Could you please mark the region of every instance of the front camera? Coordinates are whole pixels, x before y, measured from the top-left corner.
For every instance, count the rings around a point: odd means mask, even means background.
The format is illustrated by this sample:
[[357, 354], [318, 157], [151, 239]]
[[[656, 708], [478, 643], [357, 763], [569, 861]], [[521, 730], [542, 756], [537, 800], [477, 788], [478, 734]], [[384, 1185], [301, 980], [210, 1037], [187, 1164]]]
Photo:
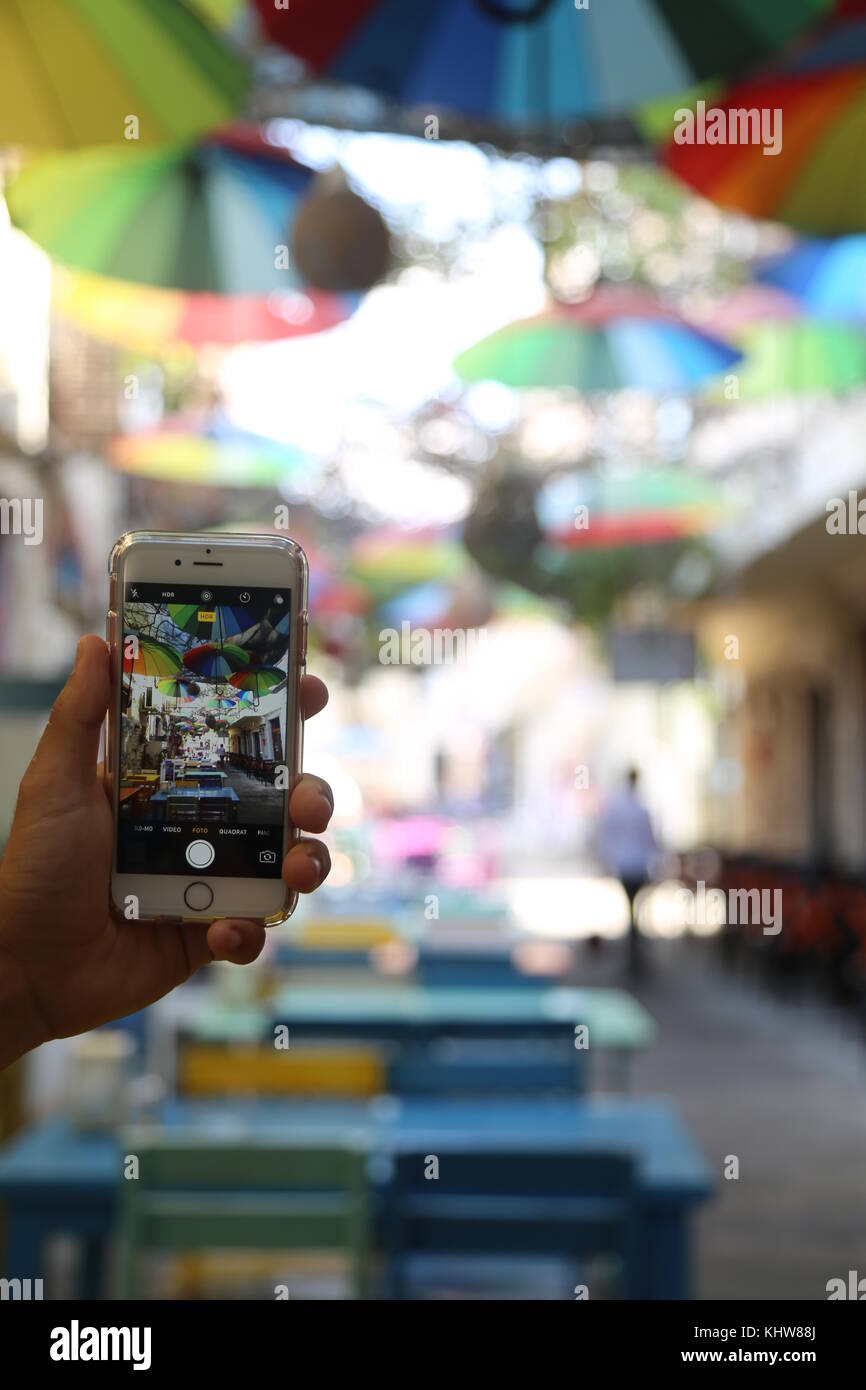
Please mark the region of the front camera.
[[180, 566], [182, 562], [180, 559], [176, 559], [174, 563], [175, 563], [175, 566]]

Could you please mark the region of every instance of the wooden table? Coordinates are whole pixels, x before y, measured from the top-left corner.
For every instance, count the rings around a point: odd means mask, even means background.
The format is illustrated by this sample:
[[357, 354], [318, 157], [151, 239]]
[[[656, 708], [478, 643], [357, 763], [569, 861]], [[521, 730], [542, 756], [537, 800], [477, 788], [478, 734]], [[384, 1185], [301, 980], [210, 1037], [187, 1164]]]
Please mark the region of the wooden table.
[[[501, 1101], [410, 1099], [399, 1101], [389, 1097], [372, 1101], [170, 1102], [163, 1107], [160, 1119], [166, 1129], [193, 1133], [213, 1144], [252, 1141], [263, 1134], [290, 1136], [295, 1143], [364, 1145], [374, 1157], [420, 1150], [440, 1155], [452, 1151], [523, 1148], [528, 1155], [549, 1152], [624, 1152], [635, 1159], [639, 1209], [639, 1295], [650, 1299], [680, 1299], [690, 1297], [689, 1223], [692, 1210], [710, 1195], [713, 1186], [710, 1169], [671, 1102], [662, 1099], [520, 1100]], [[0, 1155], [0, 1198], [8, 1204], [7, 1269], [20, 1279], [44, 1276], [44, 1242], [60, 1232], [82, 1237], [87, 1251], [85, 1296], [98, 1296], [95, 1282], [106, 1244], [113, 1233], [118, 1194], [123, 1178], [123, 1138], [104, 1134], [80, 1134], [64, 1120], [55, 1120], [20, 1133]]]

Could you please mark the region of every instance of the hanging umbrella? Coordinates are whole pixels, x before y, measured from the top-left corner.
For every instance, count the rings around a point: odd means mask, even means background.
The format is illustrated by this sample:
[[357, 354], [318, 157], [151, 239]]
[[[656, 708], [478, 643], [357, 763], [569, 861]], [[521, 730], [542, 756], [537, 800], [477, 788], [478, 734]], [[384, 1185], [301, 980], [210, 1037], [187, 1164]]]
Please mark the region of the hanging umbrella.
[[536, 500], [536, 513], [545, 539], [567, 549], [603, 549], [625, 546], [661, 544], [700, 535], [719, 523], [726, 511], [725, 499], [713, 484], [682, 469], [650, 469], [617, 479], [588, 471], [573, 472], [555, 477], [542, 486]]
[[516, 389], [573, 387], [585, 391], [610, 391], [628, 387], [660, 392], [685, 390], [730, 368], [740, 357], [731, 346], [698, 330], [644, 292], [607, 287], [597, 291], [586, 303], [575, 305], [556, 304], [542, 314], [510, 324], [461, 353], [454, 362], [455, 371], [466, 381], [494, 380]]
[[251, 668], [237, 673], [230, 678], [229, 684], [237, 690], [251, 693], [256, 707], [261, 696], [286, 680], [286, 672], [277, 667], [263, 666]]
[[[246, 68], [185, 0], [116, 0], [95, 4], [87, 0], [0, 0], [0, 51], [3, 55], [3, 81], [0, 85], [0, 144], [55, 149], [114, 144], [122, 161], [132, 152], [134, 141], [147, 145], [190, 137], [226, 122], [239, 107], [247, 86]], [[128, 135], [131, 112], [138, 120], [137, 135]]]
[[182, 664], [201, 678], [212, 681], [220, 681], [249, 666], [250, 659], [248, 653], [237, 645], [227, 643], [219, 646], [212, 643], [207, 643], [190, 648], [184, 655]]
[[372, 89], [393, 100], [429, 111], [449, 109], [502, 122], [552, 121], [628, 111], [643, 100], [692, 87], [699, 79], [739, 71], [771, 55], [789, 38], [832, 8], [833, 0], [788, 0], [770, 5], [728, 0], [697, 6], [694, 0], [595, 0], [580, 11], [572, 0], [438, 0], [343, 0], [328, 7], [328, 25], [322, 23], [319, 0], [292, 0], [291, 6], [277, 7], [272, 0], [255, 0], [266, 34], [308, 63], [319, 75]]
[[266, 295], [194, 293], [150, 287], [57, 267], [51, 283], [55, 310], [90, 335], [121, 347], [159, 357], [181, 350], [206, 346], [229, 347], [248, 342], [281, 340], [324, 331], [346, 320], [350, 305], [344, 297], [309, 288], [272, 291]]
[[[181, 670], [182, 664], [180, 656], [172, 647], [155, 639], [126, 631], [124, 638], [123, 669], [125, 673], [147, 676], [173, 676]], [[130, 655], [136, 649], [131, 645], [137, 642], [137, 655]]]
[[465, 551], [457, 538], [447, 533], [430, 530], [413, 532], [386, 529], [364, 535], [353, 545], [348, 560], [347, 570], [349, 579], [364, 586], [373, 598], [381, 601], [411, 585], [454, 579], [468, 568], [469, 562]]
[[739, 399], [760, 399], [775, 395], [828, 391], [842, 392], [866, 384], [866, 333], [851, 325], [815, 320], [792, 319], [778, 322], [770, 321], [748, 325], [738, 336], [746, 358], [737, 372]]
[[199, 693], [199, 687], [192, 678], [181, 676], [163, 678], [157, 681], [157, 689], [163, 694], [178, 701], [194, 699]]
[[726, 207], [760, 218], [773, 218], [815, 236], [866, 230], [866, 178], [862, 177], [862, 149], [866, 120], [866, 13], [861, 6], [818, 30], [815, 37], [794, 48], [791, 56], [721, 94], [711, 105], [724, 113], [724, 128], [729, 129], [732, 111], [780, 113], [782, 142], [778, 152], [767, 158], [763, 143], [678, 143], [672, 137], [664, 155], [669, 168], [699, 193]]
[[156, 428], [116, 437], [109, 445], [109, 459], [119, 470], [141, 477], [196, 485], [271, 488], [290, 479], [315, 472], [316, 465], [306, 454], [292, 446], [239, 428], [217, 416], [202, 425], [182, 417], [176, 420], [171, 419]]
[[213, 696], [205, 702], [205, 709], [216, 710], [226, 710], [234, 708], [236, 702], [233, 698]]
[[287, 252], [293, 221], [314, 176], [282, 152], [258, 145], [252, 154], [245, 140], [228, 131], [197, 145], [175, 145], [155, 151], [127, 146], [79, 150], [61, 157], [43, 157], [26, 166], [7, 189], [6, 197], [12, 219], [62, 265], [141, 284], [193, 292], [250, 295], [287, 294], [302, 288]]
[[769, 286], [796, 298], [808, 315], [839, 320], [866, 320], [866, 235], [852, 235], [830, 240], [811, 240], [800, 243], [790, 250], [766, 263], [759, 272], [760, 279]]

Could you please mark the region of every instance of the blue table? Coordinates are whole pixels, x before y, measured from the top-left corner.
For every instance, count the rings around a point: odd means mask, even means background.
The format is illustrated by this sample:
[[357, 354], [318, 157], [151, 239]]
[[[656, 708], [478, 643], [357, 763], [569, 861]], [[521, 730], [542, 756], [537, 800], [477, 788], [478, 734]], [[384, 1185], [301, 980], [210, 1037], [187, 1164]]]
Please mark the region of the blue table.
[[[635, 1160], [640, 1222], [640, 1295], [652, 1299], [679, 1299], [689, 1297], [689, 1218], [692, 1208], [710, 1195], [713, 1181], [705, 1161], [670, 1101], [620, 1098], [492, 1101], [388, 1097], [370, 1101], [211, 1102], [173, 1101], [163, 1107], [161, 1118], [166, 1127], [237, 1141], [254, 1132], [283, 1130], [296, 1141], [337, 1144], [349, 1138], [367, 1146], [371, 1154], [422, 1149], [439, 1154], [452, 1150], [493, 1147], [558, 1152], [623, 1151]], [[44, 1278], [43, 1243], [50, 1236], [63, 1232], [83, 1238], [88, 1255], [86, 1296], [93, 1296], [101, 1243], [112, 1234], [116, 1196], [122, 1177], [123, 1152], [117, 1137], [77, 1135], [65, 1121], [56, 1120], [18, 1135], [0, 1154], [0, 1198], [8, 1208], [6, 1277]]]

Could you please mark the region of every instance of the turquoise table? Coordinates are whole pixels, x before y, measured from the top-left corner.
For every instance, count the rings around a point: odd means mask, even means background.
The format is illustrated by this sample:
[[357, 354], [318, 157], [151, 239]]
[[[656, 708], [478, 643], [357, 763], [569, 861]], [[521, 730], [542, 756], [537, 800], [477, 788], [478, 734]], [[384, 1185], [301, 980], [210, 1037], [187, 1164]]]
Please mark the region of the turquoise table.
[[[261, 1132], [290, 1135], [294, 1142], [364, 1144], [372, 1156], [402, 1151], [444, 1152], [488, 1148], [525, 1149], [528, 1154], [620, 1151], [634, 1157], [639, 1208], [639, 1295], [648, 1298], [678, 1299], [690, 1296], [690, 1214], [713, 1191], [710, 1170], [671, 1102], [661, 1099], [630, 1099], [483, 1101], [385, 1098], [368, 1102], [171, 1102], [163, 1108], [161, 1120], [167, 1130], [194, 1131], [199, 1138], [235, 1143]], [[95, 1296], [94, 1281], [103, 1243], [112, 1234], [117, 1190], [122, 1179], [122, 1143], [112, 1136], [81, 1136], [60, 1120], [20, 1133], [0, 1154], [0, 1198], [8, 1207], [6, 1277], [44, 1278], [44, 1240], [60, 1232], [83, 1237], [88, 1248], [86, 1295]]]
[[[266, 1008], [240, 1010], [206, 999], [183, 1015], [182, 1032], [197, 1042], [272, 1041], [275, 1027], [286, 1026], [292, 1039], [326, 1038], [365, 1039], [398, 1044], [418, 1058], [429, 1054], [430, 1045], [444, 1039], [542, 1039], [559, 1043], [563, 1055], [579, 1065], [599, 1052], [610, 1053], [618, 1089], [627, 1082], [628, 1062], [634, 1053], [649, 1046], [655, 1035], [655, 1025], [646, 1010], [628, 993], [615, 989], [541, 987], [487, 988], [410, 985], [347, 987], [308, 986], [280, 991]], [[575, 1048], [575, 1027], [586, 1025], [588, 1048]]]

